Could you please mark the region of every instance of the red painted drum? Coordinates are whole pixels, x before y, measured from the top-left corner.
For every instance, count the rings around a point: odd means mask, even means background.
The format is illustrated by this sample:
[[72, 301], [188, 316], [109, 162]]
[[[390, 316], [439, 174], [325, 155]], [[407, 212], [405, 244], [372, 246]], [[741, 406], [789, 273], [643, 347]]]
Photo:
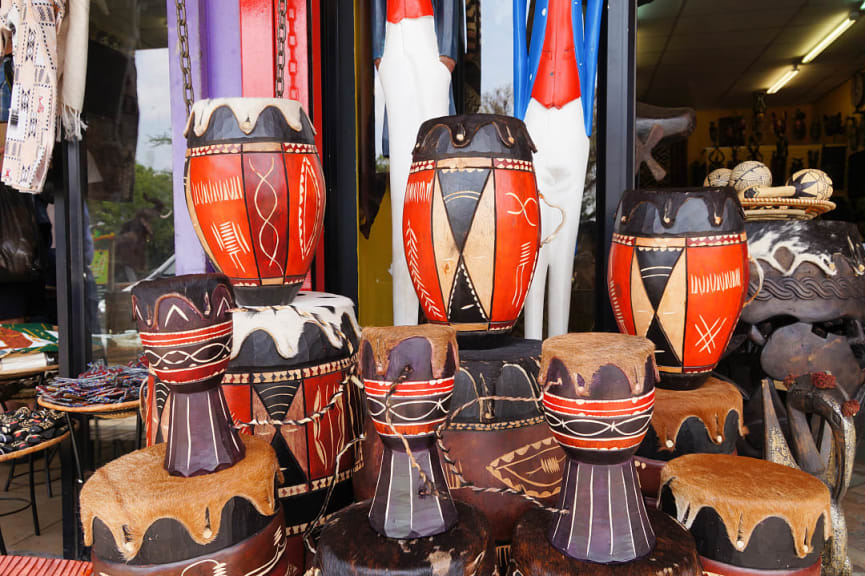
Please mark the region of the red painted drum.
[[656, 344], [656, 359], [661, 378], [658, 386], [676, 389], [692, 389], [700, 386], [716, 366], [732, 335], [742, 309], [749, 280], [748, 253], [742, 208], [733, 188], [699, 188], [689, 189], [630, 190], [625, 192], [617, 211], [607, 276], [610, 300], [620, 331], [649, 338]]
[[325, 208], [325, 183], [310, 121], [298, 101], [269, 98], [229, 98], [197, 101], [193, 107], [185, 134], [187, 138], [185, 185], [187, 204], [198, 237], [213, 264], [231, 280], [240, 305], [288, 304], [300, 288], [309, 269], [322, 231]]
[[407, 185], [403, 216], [403, 239], [410, 276], [427, 319], [434, 324], [450, 324], [462, 337], [509, 333], [522, 309], [535, 268], [540, 242], [538, 195], [532, 157], [534, 146], [523, 123], [515, 118], [492, 115], [464, 115], [427, 120], [420, 128]]

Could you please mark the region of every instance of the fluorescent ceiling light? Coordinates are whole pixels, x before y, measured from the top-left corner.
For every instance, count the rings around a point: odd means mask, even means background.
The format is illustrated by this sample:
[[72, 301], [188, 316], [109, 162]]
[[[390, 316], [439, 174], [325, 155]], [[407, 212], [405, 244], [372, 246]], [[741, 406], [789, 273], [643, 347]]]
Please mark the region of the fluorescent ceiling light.
[[865, 1], [863, 1], [859, 9], [863, 11], [865, 11]]
[[[806, 64], [814, 60], [818, 56], [833, 42], [855, 23], [855, 17], [849, 16], [833, 30], [808, 52], [802, 59], [801, 63]], [[865, 6], [865, 2], [863, 2], [863, 6]]]
[[780, 78], [767, 90], [767, 94], [774, 94], [781, 90], [789, 81], [799, 73], [799, 68], [793, 68], [789, 70]]

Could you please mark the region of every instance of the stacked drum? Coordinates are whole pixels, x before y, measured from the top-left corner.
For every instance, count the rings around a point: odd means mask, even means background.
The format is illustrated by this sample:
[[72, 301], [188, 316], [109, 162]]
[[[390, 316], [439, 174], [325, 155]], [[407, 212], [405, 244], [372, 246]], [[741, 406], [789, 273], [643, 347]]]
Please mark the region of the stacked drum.
[[92, 548], [94, 573], [121, 576], [183, 576], [201, 573], [204, 566], [216, 566], [220, 572], [284, 576], [294, 565], [287, 552], [283, 509], [274, 495], [281, 468], [272, 449], [259, 438], [237, 435], [220, 385], [231, 351], [234, 294], [226, 276], [201, 274], [143, 282], [133, 287], [133, 304], [146, 354], [154, 373], [170, 390], [166, 441], [119, 457], [96, 471], [81, 490], [81, 514], [85, 543]]
[[685, 453], [733, 453], [742, 429], [742, 396], [734, 384], [710, 375], [726, 349], [740, 316], [749, 281], [748, 253], [743, 212], [735, 189], [727, 187], [716, 188], [640, 190], [626, 191], [617, 209], [607, 277], [610, 299], [620, 331], [648, 338], [655, 344], [655, 355], [660, 375], [654, 418], [636, 458], [643, 493], [654, 503], [659, 487], [659, 473], [665, 462]]
[[[406, 193], [402, 232], [410, 275], [428, 323], [454, 327], [460, 346], [460, 360], [453, 389], [452, 416], [443, 436], [445, 477], [456, 498], [478, 507], [490, 520], [500, 563], [506, 563], [514, 521], [531, 506], [524, 498], [511, 494], [471, 491], [469, 484], [524, 493], [552, 504], [558, 492], [565, 457], [544, 424], [537, 381], [541, 342], [508, 336], [523, 307], [536, 264], [540, 244], [539, 199], [532, 160], [534, 146], [523, 123], [515, 118], [492, 115], [468, 115], [431, 119], [420, 127]], [[368, 420], [363, 460], [369, 465], [355, 476], [355, 494], [360, 499], [373, 496], [382, 447]]]
[[[346, 448], [362, 430], [363, 407], [360, 392], [350, 384], [355, 373], [360, 332], [351, 299], [321, 292], [298, 292], [308, 272], [321, 234], [325, 201], [325, 188], [311, 123], [297, 101], [243, 98], [200, 101], [194, 105], [188, 125], [186, 196], [195, 229], [213, 264], [229, 277], [241, 307], [233, 309], [220, 392], [236, 429], [266, 442], [276, 454], [281, 472], [276, 491], [285, 513], [285, 555], [291, 566], [289, 573], [301, 573], [305, 567], [303, 536], [317, 518], [328, 515], [352, 502], [351, 474], [362, 464], [359, 452]], [[155, 443], [165, 438], [173, 418], [176, 394], [158, 377], [151, 384], [149, 399], [148, 440]]]

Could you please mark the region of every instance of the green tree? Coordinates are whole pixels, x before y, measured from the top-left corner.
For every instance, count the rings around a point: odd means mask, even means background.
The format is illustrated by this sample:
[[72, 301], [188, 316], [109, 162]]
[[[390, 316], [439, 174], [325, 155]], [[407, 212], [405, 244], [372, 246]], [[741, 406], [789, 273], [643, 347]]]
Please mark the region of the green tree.
[[[136, 164], [133, 197], [131, 202], [123, 202], [108, 200], [100, 201], [90, 205], [93, 236], [115, 234], [118, 254], [118, 264], [132, 266], [137, 275], [145, 275], [174, 253], [174, 230], [171, 212], [173, 201], [172, 193], [173, 185], [171, 172], [155, 170], [147, 166]], [[136, 258], [124, 262], [122, 244], [140, 242], [142, 237], [146, 243], [144, 250], [144, 258]]]

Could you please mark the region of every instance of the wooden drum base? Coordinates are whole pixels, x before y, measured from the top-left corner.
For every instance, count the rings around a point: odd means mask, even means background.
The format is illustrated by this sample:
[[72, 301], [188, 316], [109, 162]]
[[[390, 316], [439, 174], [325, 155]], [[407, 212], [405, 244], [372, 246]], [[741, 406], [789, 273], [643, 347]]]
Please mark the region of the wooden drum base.
[[821, 561], [819, 560], [812, 565], [804, 568], [785, 570], [763, 570], [751, 568], [744, 568], [702, 557], [701, 558], [705, 576], [820, 576], [821, 572]]
[[335, 514], [327, 523], [322, 531], [313, 565], [324, 576], [336, 576], [386, 574], [405, 576], [465, 576], [469, 575], [490, 576], [494, 574], [496, 562], [489, 526], [484, 516], [466, 504], [455, 502], [459, 518], [456, 525], [446, 532], [432, 537], [407, 540], [387, 539], [373, 530], [369, 521], [370, 500], [353, 505]]
[[534, 508], [520, 520], [514, 531], [512, 547], [512, 560], [509, 572], [511, 576], [561, 576], [573, 574], [603, 576], [609, 575], [622, 576], [644, 576], [660, 574], [674, 574], [678, 576], [703, 576], [694, 541], [690, 533], [671, 517], [655, 509], [647, 509], [648, 516], [656, 535], [657, 542], [655, 548], [646, 556], [624, 564], [601, 564], [573, 559], [564, 555], [551, 545], [547, 537], [550, 514]]

